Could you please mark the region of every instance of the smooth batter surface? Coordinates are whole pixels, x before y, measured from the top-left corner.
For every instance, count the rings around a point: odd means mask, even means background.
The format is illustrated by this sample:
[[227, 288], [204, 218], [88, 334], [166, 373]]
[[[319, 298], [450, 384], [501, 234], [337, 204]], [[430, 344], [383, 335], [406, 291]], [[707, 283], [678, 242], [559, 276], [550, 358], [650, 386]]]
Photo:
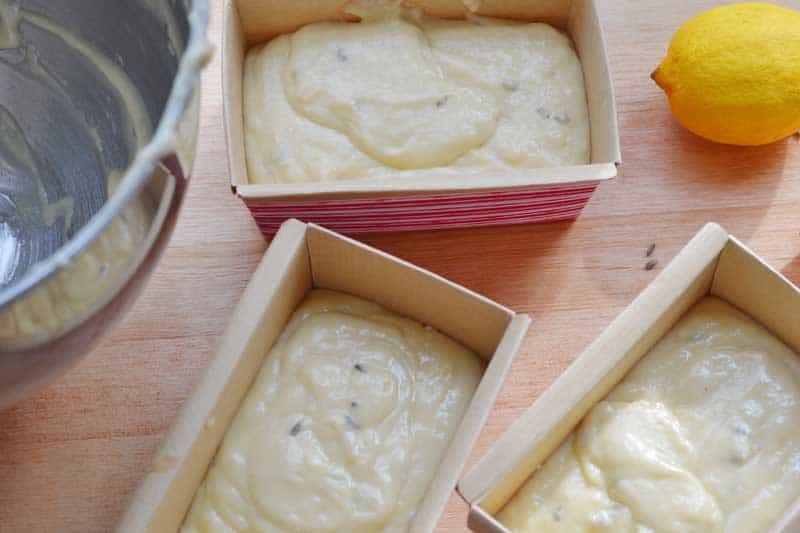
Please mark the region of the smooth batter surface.
[[363, 20], [358, 23], [316, 23], [249, 50], [245, 61], [244, 116], [248, 172], [252, 183], [282, 183], [339, 180], [414, 173], [425, 168], [445, 173], [586, 164], [590, 159], [588, 114], [581, 65], [568, 37], [548, 25], [479, 18], [456, 21], [437, 20], [396, 8], [359, 6], [350, 9]]
[[466, 409], [483, 371], [477, 355], [428, 327], [393, 314], [372, 303], [339, 293], [315, 290], [297, 310], [273, 348], [228, 431], [182, 528], [183, 533], [212, 532], [393, 532], [406, 530]]
[[800, 365], [796, 354], [747, 316], [719, 299], [709, 297], [696, 304], [607, 397], [590, 411], [581, 424], [497, 516], [510, 530], [525, 532], [695, 532], [765, 532], [800, 493]]

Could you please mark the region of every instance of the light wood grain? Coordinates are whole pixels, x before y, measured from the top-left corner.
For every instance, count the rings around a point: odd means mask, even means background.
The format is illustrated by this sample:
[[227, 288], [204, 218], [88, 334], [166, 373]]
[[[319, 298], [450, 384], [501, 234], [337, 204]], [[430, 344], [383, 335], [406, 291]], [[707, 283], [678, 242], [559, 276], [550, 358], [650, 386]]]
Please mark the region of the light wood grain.
[[[458, 282], [520, 312], [532, 313], [535, 322], [473, 455], [473, 461], [609, 323], [657, 273], [643, 270], [646, 245], [657, 242], [655, 256], [663, 266], [708, 220], [718, 222], [795, 282], [800, 282], [800, 143], [797, 137], [769, 146], [751, 149], [717, 146], [692, 136], [674, 123], [664, 97], [648, 77], [664, 53], [671, 34], [685, 19], [721, 1], [659, 2], [652, 0], [600, 0], [600, 6], [616, 86], [624, 160], [621, 177], [602, 185], [578, 222], [502, 228], [371, 236], [364, 241]], [[219, 62], [215, 59], [206, 74], [201, 137], [196, 171], [174, 240], [143, 297], [123, 324], [81, 365], [49, 390], [0, 415], [0, 532], [94, 533], [111, 530], [156, 450], [159, 440], [199, 377], [248, 278], [266, 246], [244, 206], [230, 194], [222, 130]], [[440, 523], [439, 532], [465, 531], [467, 506], [454, 494]], [[213, 41], [219, 43], [221, 1], [214, 0]], [[782, 3], [800, 9], [800, 0]]]

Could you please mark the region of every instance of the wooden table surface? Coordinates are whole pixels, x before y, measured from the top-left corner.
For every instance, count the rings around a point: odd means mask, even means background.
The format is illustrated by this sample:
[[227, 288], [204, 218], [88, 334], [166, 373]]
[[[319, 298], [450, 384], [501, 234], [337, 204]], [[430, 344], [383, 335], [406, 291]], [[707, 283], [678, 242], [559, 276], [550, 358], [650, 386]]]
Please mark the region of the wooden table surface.
[[[370, 236], [364, 241], [437, 273], [534, 318], [534, 324], [472, 457], [473, 462], [609, 323], [708, 220], [722, 224], [795, 282], [800, 282], [800, 139], [795, 137], [770, 146], [746, 149], [710, 144], [681, 129], [671, 118], [666, 100], [648, 76], [662, 57], [672, 32], [687, 18], [719, 2], [710, 1], [600, 0], [616, 88], [623, 150], [621, 177], [601, 186], [578, 222], [499, 228]], [[229, 191], [221, 115], [220, 63], [218, 55], [206, 71], [199, 154], [189, 195], [170, 248], [131, 315], [81, 365], [48, 390], [0, 414], [0, 532], [103, 532], [112, 530], [169, 425], [204, 369], [234, 306], [266, 246], [244, 206]], [[467, 507], [454, 492], [440, 523], [439, 531], [465, 531]], [[659, 267], [645, 272], [644, 249], [654, 241]], [[221, 0], [215, 0], [211, 39], [219, 44]], [[784, 3], [800, 9], [800, 0]]]

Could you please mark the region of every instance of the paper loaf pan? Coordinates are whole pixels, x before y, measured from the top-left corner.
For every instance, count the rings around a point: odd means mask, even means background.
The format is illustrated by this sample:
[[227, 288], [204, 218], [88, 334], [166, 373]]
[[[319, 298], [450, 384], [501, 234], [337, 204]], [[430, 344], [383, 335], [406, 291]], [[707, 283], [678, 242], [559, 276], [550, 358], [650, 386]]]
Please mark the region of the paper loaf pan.
[[[434, 229], [512, 224], [576, 219], [589, 200], [598, 184], [615, 176], [621, 158], [614, 96], [605, 43], [594, 0], [482, 0], [476, 13], [485, 16], [547, 22], [568, 32], [575, 43], [583, 66], [591, 130], [591, 163], [587, 165], [444, 177], [392, 177], [298, 184], [249, 184], [246, 164], [242, 110], [243, 60], [248, 47], [314, 22], [343, 19], [342, 9], [347, 0], [321, 0], [310, 2], [291, 0], [225, 0], [223, 55], [223, 98], [232, 189], [248, 206], [262, 233], [271, 236], [288, 217], [319, 223], [333, 230], [348, 233]], [[467, 10], [463, 0], [425, 0], [412, 2], [432, 16], [443, 18], [463, 18]]]
[[[767, 265], [745, 246], [716, 224], [708, 224], [689, 244], [610, 326], [532, 405], [499, 439], [459, 483], [458, 490], [470, 505], [469, 528], [480, 533], [508, 533], [494, 516], [575, 428], [580, 421], [596, 403], [606, 397], [625, 375], [672, 327], [685, 312], [707, 294], [716, 296], [732, 304], [759, 322], [795, 351], [800, 352], [800, 291], [778, 272]], [[800, 531], [800, 499], [775, 526], [771, 533], [788, 533]]]
[[166, 436], [150, 470], [135, 493], [133, 500], [117, 529], [121, 533], [173, 533], [177, 531], [231, 421], [272, 346], [294, 310], [312, 288], [323, 288], [344, 292], [377, 303], [394, 312], [431, 326], [476, 352], [487, 364], [481, 380], [417, 512], [410, 531], [425, 532], [433, 530], [486, 419], [530, 323], [530, 319], [435, 275], [388, 255], [319, 227], [292, 220], [284, 224], [252, 278], [234, 312], [232, 319], [204, 376]]

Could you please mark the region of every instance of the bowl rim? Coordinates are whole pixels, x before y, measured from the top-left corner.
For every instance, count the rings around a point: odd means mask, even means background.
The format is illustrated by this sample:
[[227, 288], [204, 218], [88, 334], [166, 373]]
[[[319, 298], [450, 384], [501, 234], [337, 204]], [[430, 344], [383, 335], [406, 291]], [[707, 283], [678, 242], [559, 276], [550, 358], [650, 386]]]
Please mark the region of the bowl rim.
[[190, 30], [187, 44], [182, 55], [169, 97], [154, 134], [147, 144], [138, 151], [134, 159], [125, 171], [118, 187], [101, 208], [77, 233], [49, 257], [31, 266], [21, 279], [0, 290], [0, 310], [6, 309], [36, 289], [43, 283], [66, 269], [96, 241], [108, 226], [138, 195], [162, 160], [173, 153], [175, 148], [175, 132], [199, 85], [200, 73], [209, 57], [211, 49], [206, 36], [209, 23], [209, 0], [191, 0], [191, 8], [188, 14]]

